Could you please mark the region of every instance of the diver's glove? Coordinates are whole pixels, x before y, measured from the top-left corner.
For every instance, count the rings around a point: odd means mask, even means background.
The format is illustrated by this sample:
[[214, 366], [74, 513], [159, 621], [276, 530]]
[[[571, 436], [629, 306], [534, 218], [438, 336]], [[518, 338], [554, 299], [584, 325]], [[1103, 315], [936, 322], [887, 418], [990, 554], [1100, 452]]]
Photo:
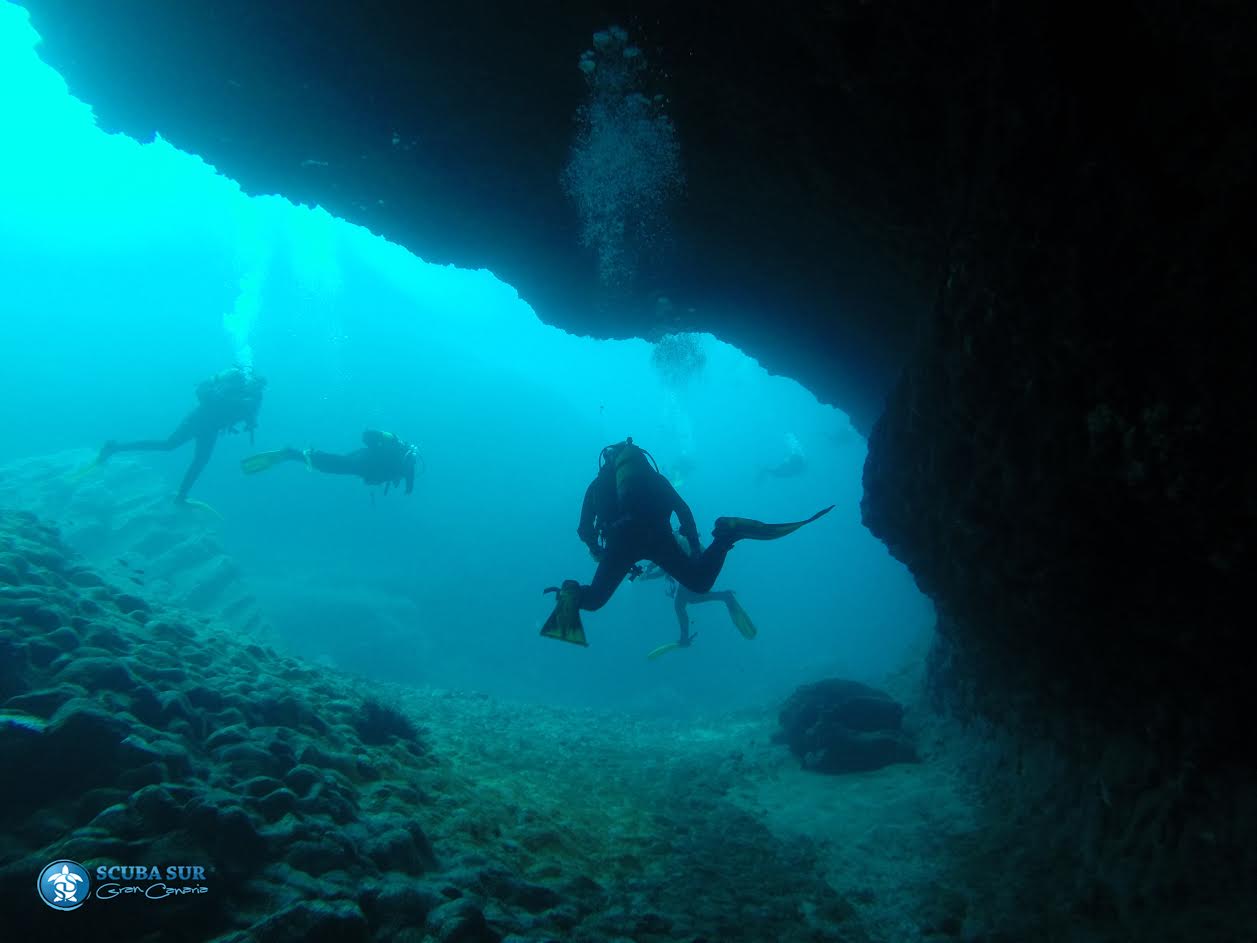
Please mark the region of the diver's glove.
[[683, 648], [690, 647], [697, 636], [697, 633], [693, 633], [682, 637], [678, 641], [678, 646]]

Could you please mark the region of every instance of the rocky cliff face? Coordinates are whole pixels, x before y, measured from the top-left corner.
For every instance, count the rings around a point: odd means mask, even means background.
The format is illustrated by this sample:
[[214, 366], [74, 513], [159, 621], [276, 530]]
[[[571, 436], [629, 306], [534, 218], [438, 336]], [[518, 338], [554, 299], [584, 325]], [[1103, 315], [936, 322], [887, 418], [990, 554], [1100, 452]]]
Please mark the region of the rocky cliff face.
[[45, 456], [37, 456], [0, 466], [0, 507], [21, 509], [58, 521], [62, 538], [103, 574], [136, 593], [168, 605], [183, 606], [230, 625], [258, 640], [270, 637], [272, 631], [253, 592], [254, 582], [224, 550], [219, 534], [220, 516], [206, 505], [177, 506], [170, 500], [169, 483], [141, 463], [125, 458], [94, 467], [95, 455], [86, 449]]
[[1196, 917], [1253, 878], [1257, 865], [1242, 837], [1253, 821], [1248, 722], [1254, 701], [1242, 659], [1257, 510], [1254, 443], [1254, 325], [1247, 313], [1253, 292], [1254, 127], [1248, 120], [1257, 74], [1236, 43], [1253, 25], [1228, 18], [1183, 22], [1169, 5], [1154, 5], [1081, 26], [1063, 14], [1021, 24], [988, 63], [968, 197], [952, 231], [946, 272], [929, 324], [871, 437], [863, 507], [866, 523], [910, 568], [944, 614], [931, 676], [938, 700], [965, 714], [990, 717], [1063, 758], [1035, 788], [1049, 795], [1033, 827], [1073, 849], [1080, 913], [1146, 920], [1167, 899]]
[[[46, 60], [65, 76], [72, 93], [91, 103], [103, 127], [147, 140], [155, 133], [204, 158], [253, 193], [278, 193], [362, 224], [434, 262], [488, 268], [516, 288], [544, 320], [575, 332], [622, 337], [710, 329], [843, 408], [866, 433], [879, 412], [928, 298], [933, 262], [922, 258], [924, 224], [936, 218], [942, 89], [952, 83], [941, 56], [914, 67], [944, 19], [925, 2], [875, 10], [858, 3], [806, 6], [785, 17], [758, 4], [640, 2], [423, 4], [383, 0], [352, 8], [334, 0], [291, 4], [143, 0], [26, 0]], [[632, 153], [634, 169], [664, 162], [632, 109], [605, 108], [607, 86], [595, 81], [630, 49], [636, 66], [621, 92], [656, 102], [675, 130], [681, 187], [660, 178], [625, 187], [623, 174], [585, 176], [574, 192], [568, 169], [592, 109], [617, 120], [600, 125], [604, 167]], [[583, 239], [582, 199], [619, 204], [610, 223], [641, 235], [632, 279], [607, 281], [597, 245]], [[662, 225], [640, 231], [635, 214], [657, 197]], [[593, 39], [615, 23], [627, 38], [613, 48]], [[899, 254], [911, 243], [912, 267]], [[920, 16], [920, 32], [904, 30]]]
[[[422, 6], [382, 1], [347, 19], [340, 4], [169, 4], [29, 1], [49, 59], [110, 126], [144, 137], [154, 129], [236, 177], [252, 192], [278, 190], [375, 228], [431, 259], [492, 267], [554, 324], [602, 334], [649, 334], [675, 326], [713, 330], [808, 384], [872, 431], [864, 507], [866, 523], [907, 564], [944, 614], [931, 680], [939, 700], [965, 715], [993, 717], [1028, 753], [991, 782], [1053, 800], [1006, 816], [1049, 836], [1038, 860], [1082, 877], [1069, 887], [1065, 913], [1135, 923], [1171, 899], [1182, 914], [1236, 912], [1256, 869], [1243, 840], [1251, 816], [1248, 718], [1254, 705], [1243, 650], [1257, 508], [1254, 343], [1257, 110], [1257, 11], [1230, 3], [1116, 2], [1098, 6], [833, 1], [765, 13], [762, 5], [636, 3]], [[686, 188], [669, 206], [669, 252], [647, 253], [630, 286], [607, 292], [560, 176], [589, 87], [578, 63], [594, 32], [618, 21], [652, 67], [649, 92], [663, 95], [680, 145]], [[1077, 835], [1087, 848], [1075, 870], [1060, 857]]]
[[1048, 23], [992, 64], [989, 86], [998, 97], [984, 115], [987, 161], [975, 167], [972, 197], [951, 242], [948, 267], [929, 325], [873, 434], [865, 478], [864, 517], [944, 609], [966, 644], [1034, 672], [1060, 705], [1084, 699], [1105, 721], [1150, 720], [1149, 713], [1197, 714], [1200, 694], [1242, 687], [1232, 654], [1240, 642], [1246, 577], [1254, 562], [1255, 484], [1253, 345], [1257, 335], [1247, 312], [1256, 283], [1249, 261], [1256, 244], [1248, 220], [1257, 198], [1250, 170], [1256, 139], [1251, 122], [1235, 123], [1257, 88], [1255, 70], [1226, 30], [1183, 30], [1149, 12], [1128, 22], [1131, 48], [1117, 77], [1106, 72], [1107, 47], [1096, 38], [1063, 69], [1051, 69], [1056, 36]]

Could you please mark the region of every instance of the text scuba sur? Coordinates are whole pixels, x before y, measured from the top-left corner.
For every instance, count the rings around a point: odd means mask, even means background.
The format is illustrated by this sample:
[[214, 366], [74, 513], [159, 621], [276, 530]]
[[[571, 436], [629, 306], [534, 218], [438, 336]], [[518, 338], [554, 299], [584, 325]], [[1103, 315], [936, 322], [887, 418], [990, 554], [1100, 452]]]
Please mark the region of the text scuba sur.
[[187, 880], [206, 880], [205, 870], [204, 866], [180, 865], [169, 865], [163, 870], [158, 867], [149, 867], [141, 865], [128, 865], [124, 866], [100, 866], [96, 868], [95, 880], [100, 881], [118, 881], [122, 880], [155, 881], [164, 879], [168, 881]]
[[[111, 899], [124, 895], [141, 895], [151, 899], [207, 893], [209, 889], [206, 885], [186, 886], [169, 886], [163, 881], [200, 881], [205, 879], [205, 868], [201, 866], [188, 866], [171, 865], [163, 868], [142, 866], [101, 866], [96, 869], [96, 881], [103, 882], [96, 887], [95, 896], [99, 899]], [[144, 881], [155, 882], [147, 885], [135, 884], [120, 884], [119, 881]]]

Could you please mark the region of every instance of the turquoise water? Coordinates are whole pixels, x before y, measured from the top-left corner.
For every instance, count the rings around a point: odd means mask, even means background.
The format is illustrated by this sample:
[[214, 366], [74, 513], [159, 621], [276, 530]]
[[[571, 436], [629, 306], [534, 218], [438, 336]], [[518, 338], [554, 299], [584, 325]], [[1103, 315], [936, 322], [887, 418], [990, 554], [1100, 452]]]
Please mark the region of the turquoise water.
[[[145, 144], [97, 129], [91, 112], [38, 57], [37, 38], [16, 5], [0, 4], [0, 263], [5, 290], [0, 300], [0, 398], [6, 412], [0, 462], [98, 446], [108, 438], [164, 437], [193, 405], [195, 383], [233, 362], [250, 364], [270, 381], [253, 449], [245, 436], [225, 436], [192, 494], [222, 514], [218, 535], [272, 623], [277, 646], [365, 676], [554, 703], [681, 713], [719, 711], [774, 702], [801, 683], [832, 675], [878, 683], [901, 664], [908, 646], [932, 624], [932, 611], [904, 569], [861, 527], [858, 508], [865, 443], [843, 414], [716, 337], [700, 337], [706, 365], [679, 383], [659, 373], [646, 340], [604, 341], [572, 336], [550, 326], [492, 273], [429, 264], [358, 226], [277, 196], [250, 196], [200, 158], [159, 139]], [[694, 608], [695, 648], [652, 663], [644, 654], [677, 634], [672, 608], [660, 583], [624, 584], [604, 610], [584, 616], [591, 646], [582, 650], [537, 637], [552, 602], [540, 590], [569, 577], [588, 582], [594, 567], [575, 533], [580, 504], [603, 445], [631, 435], [673, 473], [705, 539], [718, 514], [793, 521], [833, 502], [830, 516], [780, 543], [738, 545], [715, 586], [734, 589], [761, 631], [750, 643], [733, 631], [720, 605]], [[238, 461], [253, 451], [291, 445], [349, 452], [367, 426], [388, 429], [419, 445], [428, 468], [410, 497], [286, 466], [246, 479]], [[134, 458], [165, 476], [172, 492], [192, 454], [190, 448]], [[805, 473], [766, 480], [758, 472], [785, 459], [796, 441], [808, 459]]]

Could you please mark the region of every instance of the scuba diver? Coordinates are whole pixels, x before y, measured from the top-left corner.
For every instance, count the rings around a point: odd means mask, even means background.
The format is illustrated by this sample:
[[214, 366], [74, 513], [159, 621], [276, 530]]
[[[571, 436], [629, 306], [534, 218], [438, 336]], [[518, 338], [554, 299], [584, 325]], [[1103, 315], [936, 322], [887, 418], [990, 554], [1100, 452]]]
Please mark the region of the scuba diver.
[[[540, 634], [579, 645], [587, 645], [579, 610], [595, 611], [604, 605], [640, 559], [651, 561], [693, 593], [708, 593], [735, 542], [742, 539], [770, 540], [782, 537], [828, 513], [832, 505], [803, 521], [775, 525], [745, 518], [717, 517], [712, 533], [713, 541], [706, 549], [702, 548], [693, 514], [671, 484], [658, 470], [653, 459], [629, 437], [623, 442], [606, 446], [600, 453], [598, 473], [586, 490], [577, 532], [598, 564], [592, 583], [584, 586], [571, 579], [544, 591], [557, 593], [555, 608]], [[675, 513], [680, 523], [679, 533], [690, 549], [688, 556], [674, 540], [670, 517]]]
[[757, 482], [761, 482], [768, 476], [781, 478], [794, 477], [803, 474], [807, 467], [807, 458], [797, 437], [792, 433], [787, 433], [785, 438], [789, 454], [783, 460], [774, 466], [761, 468], [757, 475]]
[[366, 429], [362, 436], [364, 447], [347, 454], [339, 454], [307, 449], [286, 448], [257, 454], [243, 459], [240, 465], [245, 474], [257, 474], [285, 461], [303, 461], [309, 469], [329, 474], [361, 477], [366, 485], [384, 484], [385, 494], [392, 487], [405, 482], [405, 494], [413, 493], [416, 461], [421, 461], [417, 447], [388, 432]]
[[227, 369], [200, 383], [195, 390], [199, 403], [166, 439], [120, 442], [110, 439], [101, 449], [93, 467], [103, 465], [116, 453], [142, 451], [170, 451], [190, 441], [195, 440], [195, 452], [174, 500], [178, 503], [188, 503], [188, 492], [209, 461], [221, 432], [237, 433], [237, 425], [249, 432], [251, 445], [266, 381], [248, 368], [238, 366]]
[[[637, 566], [629, 575], [630, 580], [653, 580], [663, 578], [666, 582], [666, 592], [673, 600], [675, 613], [679, 622], [680, 634], [678, 641], [662, 645], [648, 653], [647, 657], [653, 660], [671, 651], [690, 647], [698, 633], [690, 633], [690, 619], [687, 609], [689, 605], [707, 602], [723, 602], [734, 625], [747, 640], [753, 639], [757, 634], [757, 629], [731, 590], [696, 593], [686, 588], [654, 563], [643, 569]], [[674, 534], [679, 546], [680, 535]]]

